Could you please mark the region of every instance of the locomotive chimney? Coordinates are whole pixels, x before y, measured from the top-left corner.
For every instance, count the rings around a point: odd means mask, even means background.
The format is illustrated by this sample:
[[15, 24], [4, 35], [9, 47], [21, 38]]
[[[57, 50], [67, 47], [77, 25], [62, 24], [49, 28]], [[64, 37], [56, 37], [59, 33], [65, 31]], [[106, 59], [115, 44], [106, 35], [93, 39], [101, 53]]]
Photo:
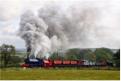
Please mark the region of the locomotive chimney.
[[31, 52], [31, 46], [28, 46], [27, 49], [27, 57], [28, 59]]

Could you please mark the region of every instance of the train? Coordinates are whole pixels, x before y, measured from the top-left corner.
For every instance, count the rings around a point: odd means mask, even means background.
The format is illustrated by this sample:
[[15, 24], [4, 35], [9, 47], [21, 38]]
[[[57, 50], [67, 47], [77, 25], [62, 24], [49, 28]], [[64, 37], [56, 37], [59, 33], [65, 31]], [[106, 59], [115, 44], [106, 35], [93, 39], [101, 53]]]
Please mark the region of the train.
[[23, 61], [26, 63], [22, 64], [21, 63], [21, 67], [31, 68], [36, 67], [42, 67], [46, 68], [53, 67], [84, 67], [97, 66], [107, 66], [107, 63], [103, 62], [101, 62], [97, 64], [87, 64], [85, 60], [63, 60], [55, 59], [57, 60], [43, 59], [36, 58], [32, 59], [28, 58]]

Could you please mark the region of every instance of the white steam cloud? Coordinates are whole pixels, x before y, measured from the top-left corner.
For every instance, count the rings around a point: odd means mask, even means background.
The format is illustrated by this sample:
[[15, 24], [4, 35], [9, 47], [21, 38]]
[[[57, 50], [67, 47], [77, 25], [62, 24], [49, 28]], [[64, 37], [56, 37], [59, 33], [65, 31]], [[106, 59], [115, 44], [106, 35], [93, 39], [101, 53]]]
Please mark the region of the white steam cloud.
[[64, 5], [60, 3], [56, 3], [46, 4], [38, 10], [38, 15], [34, 15], [32, 12], [28, 11], [26, 12], [21, 16], [20, 29], [19, 33], [21, 37], [25, 40], [26, 44], [26, 48], [31, 47], [31, 55], [33, 55], [36, 57], [41, 58], [47, 55], [48, 55], [48, 53], [60, 50], [72, 48], [86, 48], [105, 47], [119, 47], [120, 40], [119, 33], [121, 31], [113, 33], [115, 31], [119, 30], [119, 12], [118, 7], [111, 3], [109, 4], [100, 3], [104, 5], [102, 7], [100, 4], [93, 5], [92, 3], [78, 2], [80, 3], [75, 3], [64, 6]]

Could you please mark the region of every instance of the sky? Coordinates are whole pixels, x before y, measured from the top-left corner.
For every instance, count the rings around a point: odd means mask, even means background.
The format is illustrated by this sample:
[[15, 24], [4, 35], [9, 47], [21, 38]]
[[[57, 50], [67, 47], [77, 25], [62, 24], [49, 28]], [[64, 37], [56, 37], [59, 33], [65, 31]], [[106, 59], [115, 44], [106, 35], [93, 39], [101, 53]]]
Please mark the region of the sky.
[[[110, 17], [111, 15], [113, 19], [114, 18], [115, 19], [108, 23], [113, 23], [115, 24], [112, 24], [108, 25], [111, 26], [110, 30], [105, 30], [105, 32], [110, 32], [106, 34], [109, 34], [111, 38], [112, 36], [113, 42], [111, 43], [115, 43], [109, 48], [119, 48], [120, 47], [119, 43], [120, 45], [120, 29], [119, 24], [120, 26], [119, 21], [120, 21], [119, 16], [120, 16], [119, 9], [119, 0], [0, 0], [0, 45], [5, 44], [3, 43], [7, 44], [11, 44], [15, 46], [17, 47], [15, 48], [25, 48], [25, 44], [24, 40], [23, 40], [19, 37], [17, 33], [18, 33], [20, 18], [21, 14], [25, 12], [27, 10], [31, 10], [36, 14], [39, 8], [40, 8], [44, 5], [49, 2], [52, 3], [54, 2], [63, 3], [64, 6], [63, 7], [73, 3], [76, 2], [80, 1], [84, 2], [82, 1], [88, 2], [95, 3], [95, 5], [101, 4], [99, 3], [101, 2], [105, 3], [105, 5], [102, 5], [102, 7], [105, 6], [104, 9], [106, 6], [106, 3], [112, 3], [108, 5], [111, 5], [106, 7], [110, 7], [108, 10], [110, 11], [114, 11], [113, 12], [110, 16], [110, 12], [109, 15]], [[108, 24], [105, 22], [106, 21], [108, 22], [109, 20], [105, 18], [105, 21], [103, 21], [100, 22], [103, 22], [104, 24]], [[114, 45], [114, 47], [112, 46]], [[113, 13], [113, 16], [112, 15]], [[116, 19], [118, 20], [115, 20]]]

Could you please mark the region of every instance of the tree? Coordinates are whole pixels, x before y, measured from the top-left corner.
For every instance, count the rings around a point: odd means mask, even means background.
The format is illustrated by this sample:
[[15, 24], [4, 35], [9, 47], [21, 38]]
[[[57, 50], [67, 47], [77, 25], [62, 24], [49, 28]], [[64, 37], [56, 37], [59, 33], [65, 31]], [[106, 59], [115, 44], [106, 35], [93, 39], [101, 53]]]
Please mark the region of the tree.
[[51, 60], [55, 60], [58, 59], [63, 60], [64, 58], [64, 57], [60, 55], [56, 52], [54, 53], [49, 57]]
[[10, 63], [11, 66], [18, 66], [21, 61], [22, 63], [22, 58], [21, 58], [18, 56], [11, 56]]
[[120, 67], [120, 49], [114, 54], [114, 58], [113, 58], [116, 65], [116, 67]]
[[84, 60], [86, 60], [91, 64], [96, 62], [96, 56], [94, 52], [89, 49], [86, 49], [84, 53], [85, 53], [84, 56]]
[[9, 45], [3, 44], [0, 48], [0, 52], [1, 56], [0, 54], [1, 58], [1, 65], [2, 63], [4, 67], [8, 67], [7, 66], [10, 61], [12, 55], [15, 55], [15, 47], [11, 45]]
[[81, 49], [83, 50], [80, 50], [79, 54], [77, 56], [78, 59], [80, 60], [85, 58], [85, 54], [87, 50], [85, 49]]
[[95, 52], [96, 56], [96, 62], [101, 62], [99, 61], [107, 62], [112, 61], [113, 57], [113, 53], [110, 49], [104, 48], [97, 48]]
[[75, 54], [68, 54], [67, 56], [66, 54], [66, 59], [69, 60], [77, 60], [77, 58]]
[[70, 50], [66, 52], [65, 57], [66, 60], [78, 60], [79, 58], [77, 57], [81, 55], [79, 55], [80, 53], [80, 49], [74, 48], [75, 49], [70, 49]]

